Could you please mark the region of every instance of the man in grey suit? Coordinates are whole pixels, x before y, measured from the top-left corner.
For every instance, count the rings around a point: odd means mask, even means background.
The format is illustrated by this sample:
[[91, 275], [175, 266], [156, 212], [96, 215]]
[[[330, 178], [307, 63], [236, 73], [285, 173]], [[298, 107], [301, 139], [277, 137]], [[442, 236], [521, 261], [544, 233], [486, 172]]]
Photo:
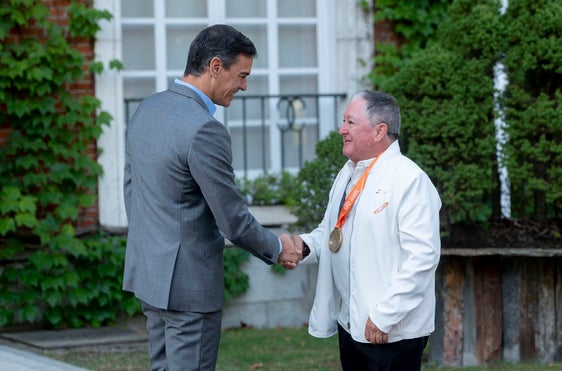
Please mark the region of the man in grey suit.
[[191, 44], [183, 80], [175, 81], [169, 89], [146, 98], [138, 107], [127, 129], [124, 192], [129, 225], [124, 272], [123, 289], [132, 292], [140, 299], [147, 322], [152, 370], [211, 370], [215, 368], [220, 336], [224, 283], [223, 262], [224, 236], [268, 264], [280, 262], [286, 267], [294, 268], [301, 254], [295, 247], [289, 235], [276, 236], [260, 225], [249, 212], [247, 206], [236, 185], [233, 172], [230, 137], [224, 125], [214, 118], [215, 104], [228, 107], [237, 91], [247, 89], [247, 79], [257, 52], [253, 43], [236, 29], [225, 25], [215, 25], [202, 30]]

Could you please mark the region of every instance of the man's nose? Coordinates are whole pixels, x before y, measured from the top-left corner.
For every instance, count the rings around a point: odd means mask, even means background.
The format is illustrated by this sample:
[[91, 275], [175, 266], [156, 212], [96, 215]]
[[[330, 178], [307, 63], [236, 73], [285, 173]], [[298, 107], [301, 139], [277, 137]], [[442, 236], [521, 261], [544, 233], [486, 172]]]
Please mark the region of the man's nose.
[[347, 124], [346, 126], [345, 122], [341, 122], [343, 123], [340, 126], [339, 131], [338, 129], [339, 134], [343, 134], [342, 135], [347, 132]]

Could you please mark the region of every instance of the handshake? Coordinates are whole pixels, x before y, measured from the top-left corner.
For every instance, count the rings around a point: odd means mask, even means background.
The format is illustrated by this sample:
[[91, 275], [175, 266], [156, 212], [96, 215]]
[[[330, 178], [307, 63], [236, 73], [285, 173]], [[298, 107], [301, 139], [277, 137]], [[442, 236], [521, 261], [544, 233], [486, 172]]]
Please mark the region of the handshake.
[[286, 269], [294, 269], [303, 257], [303, 240], [297, 235], [290, 236], [289, 234], [284, 233], [279, 236], [282, 246], [282, 251], [278, 259], [278, 263]]

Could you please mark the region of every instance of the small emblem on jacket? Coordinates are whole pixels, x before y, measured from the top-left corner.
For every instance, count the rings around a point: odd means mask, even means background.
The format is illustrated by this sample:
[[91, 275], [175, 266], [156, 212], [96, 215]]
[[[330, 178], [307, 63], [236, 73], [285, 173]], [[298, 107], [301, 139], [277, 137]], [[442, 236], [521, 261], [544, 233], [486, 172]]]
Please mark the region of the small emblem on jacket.
[[388, 206], [390, 202], [388, 201], [387, 201], [383, 203], [380, 207], [373, 211], [375, 212], [372, 213], [376, 214], [380, 212]]

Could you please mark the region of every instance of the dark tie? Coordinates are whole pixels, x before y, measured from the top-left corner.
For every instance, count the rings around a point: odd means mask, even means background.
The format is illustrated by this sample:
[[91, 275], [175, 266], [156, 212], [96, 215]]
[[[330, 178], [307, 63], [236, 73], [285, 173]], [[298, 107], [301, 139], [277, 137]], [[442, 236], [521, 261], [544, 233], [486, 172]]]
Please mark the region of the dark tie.
[[340, 211], [341, 213], [341, 210], [344, 204], [346, 198], [347, 188], [351, 180], [351, 177], [346, 184], [342, 198], [340, 202], [340, 204], [338, 214], [338, 216]]

